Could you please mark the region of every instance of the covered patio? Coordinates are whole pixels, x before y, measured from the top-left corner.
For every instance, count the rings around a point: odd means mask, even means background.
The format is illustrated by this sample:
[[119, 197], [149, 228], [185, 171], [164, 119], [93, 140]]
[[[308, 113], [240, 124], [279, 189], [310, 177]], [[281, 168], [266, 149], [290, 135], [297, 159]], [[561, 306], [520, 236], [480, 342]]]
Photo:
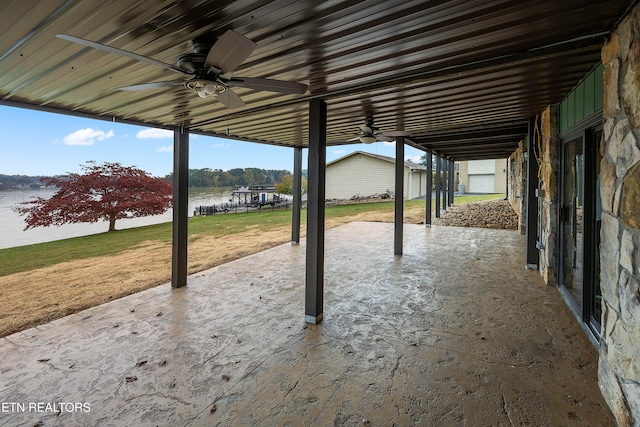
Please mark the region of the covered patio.
[[[3, 404], [25, 404], [0, 412], [1, 426], [26, 425], [200, 426], [207, 425], [547, 425], [606, 426], [616, 424], [596, 385], [597, 354], [555, 286], [545, 286], [538, 272], [524, 269], [525, 238], [516, 231], [412, 225], [404, 225], [404, 256], [393, 256], [394, 225], [386, 223], [352, 223], [327, 231], [325, 245], [325, 271], [324, 320], [320, 325], [305, 324], [299, 310], [304, 303], [305, 239], [299, 246], [286, 244], [189, 277], [189, 287], [173, 289], [167, 284], [1, 339]], [[48, 412], [29, 411], [29, 403], [58, 403]], [[62, 403], [86, 404], [70, 414]]]
[[[637, 360], [640, 331], [640, 192], [640, 108], [640, 7], [637, 0], [568, 1], [464, 0], [211, 1], [197, 0], [137, 1], [27, 0], [0, 5], [4, 33], [0, 41], [0, 105], [172, 130], [174, 202], [171, 287], [166, 285], [3, 339], [0, 388], [7, 402], [86, 402], [92, 411], [57, 415], [1, 406], [0, 424], [117, 425], [304, 424], [541, 425], [613, 425], [640, 425], [640, 371]], [[510, 231], [427, 228], [403, 224], [403, 203], [395, 198], [395, 224], [352, 224], [324, 234], [326, 147], [376, 140], [396, 144], [395, 194], [403, 194], [402, 166], [405, 144], [424, 151], [428, 170], [426, 188], [432, 188], [431, 167], [436, 171], [434, 187], [444, 208], [450, 201], [444, 183], [453, 175], [454, 161], [509, 158], [510, 171], [517, 170], [519, 212], [525, 237]], [[226, 138], [291, 148], [295, 189], [301, 188], [303, 149], [308, 155], [307, 238], [300, 246], [301, 193], [294, 194], [291, 246], [287, 245], [193, 276], [187, 276], [189, 135]], [[588, 155], [574, 174], [584, 182], [584, 200], [563, 190], [572, 180], [568, 148], [575, 145]], [[580, 264], [582, 297], [566, 305], [555, 286], [567, 288], [563, 273]], [[568, 229], [584, 231], [582, 263], [569, 258]], [[581, 201], [585, 227], [569, 226], [569, 198]], [[431, 224], [431, 194], [426, 197], [425, 224]], [[598, 360], [589, 339], [600, 339]]]

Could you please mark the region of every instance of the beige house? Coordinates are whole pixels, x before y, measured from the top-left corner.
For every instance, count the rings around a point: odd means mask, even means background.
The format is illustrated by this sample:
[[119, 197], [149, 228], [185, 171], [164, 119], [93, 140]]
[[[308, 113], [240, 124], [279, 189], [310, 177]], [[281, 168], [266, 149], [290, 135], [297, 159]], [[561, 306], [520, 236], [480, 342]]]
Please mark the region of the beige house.
[[[327, 164], [326, 171], [326, 199], [349, 199], [355, 196], [363, 197], [388, 192], [393, 193], [395, 186], [395, 158], [373, 154], [360, 151], [356, 151], [333, 161]], [[405, 162], [404, 173], [404, 199], [412, 199], [426, 195], [426, 167], [412, 162]]]
[[495, 159], [492, 160], [459, 161], [459, 168], [460, 183], [464, 185], [464, 192], [469, 193], [506, 193], [506, 159]]

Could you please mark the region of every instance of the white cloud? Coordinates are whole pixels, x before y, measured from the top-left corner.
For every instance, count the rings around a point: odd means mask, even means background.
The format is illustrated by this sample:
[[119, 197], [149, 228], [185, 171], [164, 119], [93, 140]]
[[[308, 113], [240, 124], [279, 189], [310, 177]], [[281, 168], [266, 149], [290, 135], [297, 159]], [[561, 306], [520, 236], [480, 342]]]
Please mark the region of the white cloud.
[[69, 145], [85, 146], [89, 146], [93, 145], [95, 141], [100, 141], [111, 138], [115, 135], [114, 131], [110, 130], [106, 133], [100, 130], [89, 128], [85, 128], [69, 134], [64, 137], [64, 144]]
[[336, 149], [338, 150], [333, 150], [332, 154], [336, 155], [340, 155], [346, 153], [346, 150], [342, 149]]
[[170, 130], [162, 129], [151, 128], [147, 128], [136, 133], [136, 138], [141, 139], [154, 139], [173, 138], [174, 132]]
[[409, 160], [413, 162], [414, 163], [418, 164], [420, 163], [422, 159], [421, 160], [422, 155], [418, 154], [415, 155], [406, 157], [408, 158], [406, 159]]
[[227, 143], [217, 143], [212, 145], [212, 148], [222, 148], [227, 149], [225, 148], [230, 148], [231, 145]]
[[396, 143], [395, 141], [383, 141], [384, 144], [390, 146], [394, 146], [395, 148]]
[[158, 148], [154, 151], [161, 153], [169, 152], [173, 152], [173, 146], [162, 146]]

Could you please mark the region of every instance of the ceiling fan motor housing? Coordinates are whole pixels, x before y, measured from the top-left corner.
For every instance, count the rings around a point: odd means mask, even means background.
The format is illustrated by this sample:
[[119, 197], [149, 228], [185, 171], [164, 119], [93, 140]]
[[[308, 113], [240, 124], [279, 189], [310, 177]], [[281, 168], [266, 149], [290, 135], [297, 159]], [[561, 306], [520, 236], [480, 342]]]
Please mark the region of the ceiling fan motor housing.
[[206, 54], [200, 53], [187, 53], [189, 54], [180, 55], [177, 59], [177, 63], [178, 67], [184, 69], [185, 71], [193, 73], [199, 70], [203, 70], [205, 66]]

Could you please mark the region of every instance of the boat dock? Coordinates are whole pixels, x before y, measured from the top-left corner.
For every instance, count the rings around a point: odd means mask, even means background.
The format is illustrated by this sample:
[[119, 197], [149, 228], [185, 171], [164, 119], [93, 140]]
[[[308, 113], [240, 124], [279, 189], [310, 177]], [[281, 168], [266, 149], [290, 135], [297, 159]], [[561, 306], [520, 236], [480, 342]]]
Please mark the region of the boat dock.
[[292, 202], [276, 193], [274, 185], [254, 185], [250, 186], [236, 186], [232, 192], [232, 197], [229, 202], [216, 205], [200, 206], [196, 207], [194, 211], [194, 216], [209, 215], [232, 213], [247, 213], [253, 211], [261, 211], [266, 207], [270, 207], [272, 211], [276, 209], [287, 209], [291, 207]]

